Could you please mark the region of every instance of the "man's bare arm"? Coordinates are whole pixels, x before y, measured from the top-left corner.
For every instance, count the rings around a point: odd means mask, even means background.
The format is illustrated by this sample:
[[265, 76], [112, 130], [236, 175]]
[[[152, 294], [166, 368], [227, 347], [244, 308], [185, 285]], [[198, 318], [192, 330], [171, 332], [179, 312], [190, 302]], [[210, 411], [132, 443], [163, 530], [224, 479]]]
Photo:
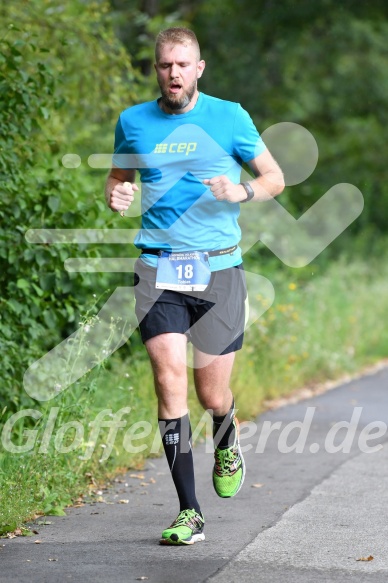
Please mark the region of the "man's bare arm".
[[[281, 193], [285, 186], [283, 174], [280, 168], [268, 150], [267, 148], [264, 152], [249, 162], [249, 164], [257, 178], [252, 179], [249, 183], [253, 190], [254, 196], [252, 200], [259, 201], [263, 201], [268, 200]], [[247, 197], [247, 193], [244, 187], [240, 184], [233, 184], [227, 176], [217, 176], [210, 179], [204, 180], [204, 184], [209, 185], [214, 196], [217, 200], [226, 200], [229, 202], [243, 202]]]
[[249, 182], [255, 193], [252, 200], [261, 201], [269, 200], [283, 191], [285, 186], [283, 173], [279, 166], [270, 153], [268, 149], [267, 149], [248, 163], [255, 175], [257, 177]]
[[136, 171], [131, 169], [127, 170], [113, 167], [110, 172], [107, 178], [105, 188], [105, 197], [108, 207], [115, 212], [127, 210], [134, 199], [134, 192], [139, 190], [135, 182]]

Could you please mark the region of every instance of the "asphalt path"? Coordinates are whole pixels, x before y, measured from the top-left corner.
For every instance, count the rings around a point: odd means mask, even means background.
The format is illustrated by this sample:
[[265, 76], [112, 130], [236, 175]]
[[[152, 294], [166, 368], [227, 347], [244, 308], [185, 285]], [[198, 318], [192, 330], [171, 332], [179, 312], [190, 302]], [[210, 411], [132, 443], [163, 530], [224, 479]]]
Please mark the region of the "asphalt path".
[[388, 430], [388, 407], [387, 403], [388, 367], [376, 373], [354, 380], [318, 396], [267, 412], [242, 431], [247, 471], [244, 487], [235, 498], [223, 500], [217, 497], [211, 486], [212, 454], [206, 451], [206, 443], [194, 448], [198, 497], [206, 520], [206, 541], [185, 547], [158, 546], [159, 533], [177, 516], [178, 508], [165, 458], [150, 460], [143, 472], [131, 472], [102, 496], [104, 501], [67, 510], [67, 517], [49, 517], [51, 524], [37, 527], [39, 534], [33, 537], [0, 540], [0, 583], [53, 583], [67, 581], [120, 583], [142, 580], [152, 583], [249, 582], [281, 583], [353, 582], [378, 583], [388, 581]]

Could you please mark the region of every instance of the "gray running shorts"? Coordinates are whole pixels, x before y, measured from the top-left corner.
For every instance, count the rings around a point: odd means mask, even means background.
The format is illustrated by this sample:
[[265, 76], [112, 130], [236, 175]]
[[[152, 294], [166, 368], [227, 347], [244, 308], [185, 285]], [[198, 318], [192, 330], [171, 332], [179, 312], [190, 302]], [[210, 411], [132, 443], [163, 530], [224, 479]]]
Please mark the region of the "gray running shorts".
[[156, 269], [147, 265], [139, 258], [135, 265], [134, 287], [136, 302], [136, 314], [139, 324], [142, 339], [143, 343], [155, 336], [165, 333], [178, 333], [185, 334], [195, 347], [205, 353], [215, 355], [226, 354], [241, 349], [243, 342], [245, 319], [245, 300], [247, 295], [245, 275], [242, 263], [237, 266], [213, 272], [206, 290], [194, 292], [183, 292], [155, 289]]

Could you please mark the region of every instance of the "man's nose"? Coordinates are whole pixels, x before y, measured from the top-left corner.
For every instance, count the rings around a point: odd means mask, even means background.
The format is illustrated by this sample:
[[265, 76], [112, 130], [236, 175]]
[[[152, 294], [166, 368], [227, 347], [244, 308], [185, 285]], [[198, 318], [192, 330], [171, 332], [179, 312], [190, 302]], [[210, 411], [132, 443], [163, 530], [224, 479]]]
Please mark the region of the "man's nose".
[[173, 80], [173, 78], [178, 77], [179, 71], [179, 69], [177, 65], [173, 64], [172, 66], [171, 64], [170, 74], [170, 76]]

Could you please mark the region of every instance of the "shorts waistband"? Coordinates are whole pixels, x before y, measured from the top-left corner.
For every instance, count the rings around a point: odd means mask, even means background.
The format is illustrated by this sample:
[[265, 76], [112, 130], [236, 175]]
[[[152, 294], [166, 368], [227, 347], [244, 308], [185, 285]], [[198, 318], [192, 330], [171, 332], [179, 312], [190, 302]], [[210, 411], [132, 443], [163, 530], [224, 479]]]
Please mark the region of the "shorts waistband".
[[[222, 255], [231, 254], [236, 250], [238, 246], [234, 244], [234, 246], [227, 248], [222, 249], [213, 251], [202, 251], [202, 250], [199, 252], [204, 252], [208, 254], [210, 258], [211, 257], [220, 256]], [[148, 254], [155, 255], [159, 256], [162, 252], [167, 250], [162, 249], [148, 248], [147, 249], [143, 249], [141, 250], [141, 254]]]

